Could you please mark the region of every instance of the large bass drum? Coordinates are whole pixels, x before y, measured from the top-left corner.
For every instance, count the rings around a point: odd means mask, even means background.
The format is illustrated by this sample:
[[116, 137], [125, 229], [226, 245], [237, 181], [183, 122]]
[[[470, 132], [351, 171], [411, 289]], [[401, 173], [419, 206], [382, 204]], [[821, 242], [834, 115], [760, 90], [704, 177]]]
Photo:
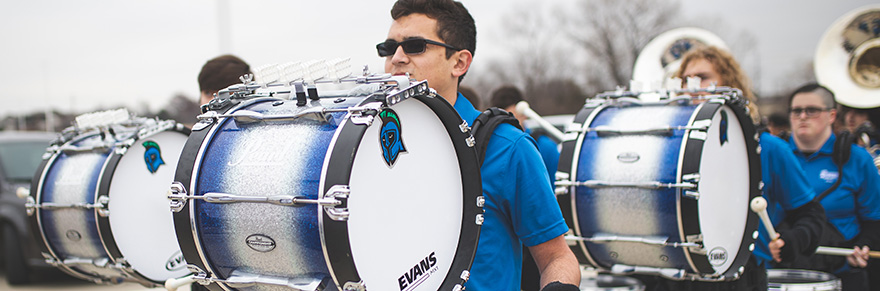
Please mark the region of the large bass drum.
[[557, 185], [557, 191], [563, 214], [576, 235], [571, 238], [578, 244], [573, 249], [582, 263], [617, 273], [647, 273], [680, 280], [729, 280], [737, 278], [751, 253], [757, 233], [757, 218], [749, 209], [749, 200], [759, 195], [760, 170], [755, 131], [738, 98], [718, 95], [701, 98], [675, 98], [657, 102], [643, 102], [633, 98], [591, 99], [576, 116], [562, 147]]
[[[430, 92], [425, 81], [406, 88], [378, 90], [358, 96], [288, 99], [284, 93], [262, 94], [258, 91], [222, 92], [207, 108], [214, 108], [202, 115], [184, 149], [171, 194], [175, 225], [182, 250], [196, 281], [212, 289], [270, 290], [280, 286], [302, 290], [458, 290], [468, 278], [482, 220], [482, 201], [479, 171], [468, 128], [445, 99]], [[318, 91], [310, 90], [311, 97]]]
[[172, 181], [177, 161], [188, 135], [188, 130], [178, 123], [168, 120], [163, 121], [143, 118], [134, 118], [93, 128], [70, 127], [66, 137], [48, 149], [34, 183], [27, 207], [33, 232], [40, 243], [40, 247], [47, 262], [76, 277], [99, 283], [117, 283], [132, 281], [151, 287], [160, 286], [165, 280], [184, 276], [188, 273], [174, 233], [171, 213], [167, 210], [167, 184]]

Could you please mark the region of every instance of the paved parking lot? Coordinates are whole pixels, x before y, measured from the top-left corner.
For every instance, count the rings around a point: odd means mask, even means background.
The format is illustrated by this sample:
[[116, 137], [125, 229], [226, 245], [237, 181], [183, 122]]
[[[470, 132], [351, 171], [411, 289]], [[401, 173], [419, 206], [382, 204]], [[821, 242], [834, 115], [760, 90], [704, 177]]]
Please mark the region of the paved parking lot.
[[[5, 276], [5, 270], [0, 273], [0, 290], [30, 290], [35, 291], [58, 290], [71, 290], [75, 291], [82, 290], [121, 291], [150, 290], [164, 290], [164, 288], [147, 288], [138, 284], [132, 283], [127, 283], [116, 285], [99, 285], [67, 276], [61, 273], [49, 272], [40, 277], [40, 281], [34, 283], [22, 286], [12, 286], [8, 285]], [[180, 291], [190, 291], [189, 285], [178, 289]]]

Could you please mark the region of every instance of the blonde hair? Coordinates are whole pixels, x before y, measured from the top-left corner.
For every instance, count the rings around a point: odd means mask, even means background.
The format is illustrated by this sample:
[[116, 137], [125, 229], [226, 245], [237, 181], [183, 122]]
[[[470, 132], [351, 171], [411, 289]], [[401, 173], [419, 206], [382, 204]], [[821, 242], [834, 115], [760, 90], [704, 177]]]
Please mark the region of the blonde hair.
[[743, 93], [744, 97], [749, 101], [748, 108], [750, 116], [755, 124], [760, 123], [760, 116], [756, 102], [756, 98], [752, 90], [750, 81], [738, 63], [729, 52], [713, 46], [706, 46], [693, 49], [689, 51], [683, 56], [681, 64], [677, 74], [678, 77], [684, 79], [683, 75], [685, 70], [690, 63], [697, 60], [704, 60], [710, 63], [721, 78], [721, 84], [716, 84], [719, 86], [726, 86], [740, 89]]

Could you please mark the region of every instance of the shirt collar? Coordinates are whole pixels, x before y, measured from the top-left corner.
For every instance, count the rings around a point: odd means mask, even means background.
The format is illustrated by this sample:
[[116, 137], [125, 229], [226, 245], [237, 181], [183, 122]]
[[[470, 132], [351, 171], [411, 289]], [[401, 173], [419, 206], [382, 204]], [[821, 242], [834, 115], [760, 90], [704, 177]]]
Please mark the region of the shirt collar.
[[453, 107], [458, 113], [462, 119], [472, 125], [475, 120], [480, 113], [480, 112], [476, 110], [472, 104], [460, 93], [458, 93], [455, 103]]
[[[820, 153], [830, 155], [833, 153], [833, 149], [836, 138], [836, 136], [833, 132], [817, 153]], [[794, 140], [794, 136], [792, 134], [789, 138], [789, 145], [792, 151], [796, 153], [800, 153], [801, 152], [798, 148]]]

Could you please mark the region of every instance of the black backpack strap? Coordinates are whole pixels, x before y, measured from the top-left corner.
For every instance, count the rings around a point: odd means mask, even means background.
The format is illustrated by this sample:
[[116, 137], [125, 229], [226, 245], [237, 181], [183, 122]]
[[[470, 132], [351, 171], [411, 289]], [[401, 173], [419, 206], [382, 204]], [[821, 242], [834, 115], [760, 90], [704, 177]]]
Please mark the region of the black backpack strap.
[[512, 125], [521, 130], [523, 130], [518, 121], [513, 115], [513, 114], [497, 107], [492, 107], [482, 112], [475, 120], [472, 126], [472, 130], [475, 141], [475, 148], [477, 151], [479, 165], [482, 166], [489, 140], [496, 127], [502, 123], [507, 123]]
[[851, 146], [854, 141], [854, 137], [847, 131], [841, 131], [838, 135], [833, 148], [832, 155], [832, 159], [838, 169], [838, 177], [834, 184], [816, 197], [813, 201], [819, 202], [837, 188], [841, 182], [843, 173], [842, 170], [843, 166], [849, 160], [851, 152]]

